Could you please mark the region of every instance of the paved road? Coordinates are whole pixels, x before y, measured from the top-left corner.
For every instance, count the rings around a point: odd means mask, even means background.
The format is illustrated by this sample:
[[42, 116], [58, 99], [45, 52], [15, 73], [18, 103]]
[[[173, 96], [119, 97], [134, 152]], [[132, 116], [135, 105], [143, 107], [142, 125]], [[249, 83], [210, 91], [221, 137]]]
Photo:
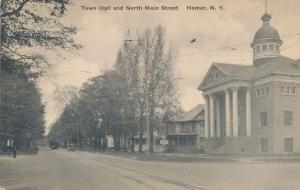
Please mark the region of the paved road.
[[0, 157], [0, 190], [2, 186], [8, 190], [75, 190], [94, 190], [92, 189], [111, 190], [162, 190], [166, 189], [177, 190], [181, 189], [192, 190], [279, 190], [283, 189], [296, 190], [300, 190], [300, 166], [299, 162], [289, 163], [241, 162], [206, 162], [208, 161], [193, 163], [176, 163], [145, 161], [139, 161], [132, 158], [130, 159], [96, 153], [78, 152], [69, 152], [61, 150], [42, 150], [35, 156], [19, 156], [15, 159], [4, 157]]

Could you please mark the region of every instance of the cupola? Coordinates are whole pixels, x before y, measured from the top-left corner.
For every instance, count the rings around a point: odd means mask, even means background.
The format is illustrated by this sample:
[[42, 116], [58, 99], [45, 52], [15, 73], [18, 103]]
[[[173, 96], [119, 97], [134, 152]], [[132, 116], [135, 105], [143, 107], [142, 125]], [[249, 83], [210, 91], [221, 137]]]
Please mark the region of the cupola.
[[268, 62], [268, 59], [271, 58], [276, 57], [280, 55], [280, 47], [283, 42], [280, 38], [278, 31], [272, 26], [270, 24], [271, 16], [270, 14], [266, 12], [261, 18], [262, 22], [263, 20], [263, 25], [259, 28], [255, 34], [253, 41], [251, 44], [251, 46], [253, 50], [253, 63], [256, 67], [266, 62]]

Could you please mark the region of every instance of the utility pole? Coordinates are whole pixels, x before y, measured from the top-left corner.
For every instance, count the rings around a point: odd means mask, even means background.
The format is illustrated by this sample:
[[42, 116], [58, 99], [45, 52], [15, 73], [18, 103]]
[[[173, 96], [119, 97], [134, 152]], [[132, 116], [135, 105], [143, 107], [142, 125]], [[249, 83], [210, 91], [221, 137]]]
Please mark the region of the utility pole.
[[148, 94], [148, 90], [146, 90], [147, 94], [146, 92], [146, 123], [147, 139], [146, 143], [147, 149], [147, 155], [151, 154], [150, 153], [150, 135], [149, 120], [149, 103]]
[[146, 91], [146, 127], [147, 137], [146, 141], [147, 155], [151, 154], [150, 153], [150, 135], [149, 118], [149, 105], [148, 84], [148, 55], [149, 43], [147, 39], [147, 45], [146, 49], [147, 53], [146, 56], [147, 56], [145, 62], [145, 66], [146, 88], [145, 93]]

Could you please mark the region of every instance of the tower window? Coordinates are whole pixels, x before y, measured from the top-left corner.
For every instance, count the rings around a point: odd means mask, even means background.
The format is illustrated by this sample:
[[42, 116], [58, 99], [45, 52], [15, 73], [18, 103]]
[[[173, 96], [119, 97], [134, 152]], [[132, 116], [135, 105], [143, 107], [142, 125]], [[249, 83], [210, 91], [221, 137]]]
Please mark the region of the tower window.
[[270, 50], [274, 50], [274, 44], [269, 44], [269, 48]]
[[289, 94], [290, 92], [290, 87], [286, 87], [286, 93]]
[[267, 45], [262, 45], [262, 52], [267, 51]]
[[267, 96], [269, 93], [269, 89], [270, 88], [266, 87], [266, 92]]
[[261, 52], [261, 46], [257, 45], [256, 48], [256, 52], [259, 53]]
[[292, 94], [296, 94], [296, 87], [292, 87]]
[[279, 45], [276, 45], [276, 51], [279, 51]]

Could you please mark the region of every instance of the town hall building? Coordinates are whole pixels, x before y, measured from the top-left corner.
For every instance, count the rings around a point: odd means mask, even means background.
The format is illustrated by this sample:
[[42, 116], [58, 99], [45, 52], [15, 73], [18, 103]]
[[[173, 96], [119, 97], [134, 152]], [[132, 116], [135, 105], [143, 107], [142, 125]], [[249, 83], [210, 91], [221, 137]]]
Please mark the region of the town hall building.
[[253, 50], [253, 65], [242, 65], [219, 63], [213, 63], [200, 85], [199, 90], [203, 92], [203, 96], [205, 101], [205, 137], [200, 143], [200, 147], [206, 152], [236, 154], [281, 154], [300, 153], [300, 59], [296, 60], [280, 55], [280, 48], [283, 43], [278, 32], [274, 27], [270, 25], [271, 15], [266, 12], [261, 19], [263, 23], [255, 34], [251, 47]]

